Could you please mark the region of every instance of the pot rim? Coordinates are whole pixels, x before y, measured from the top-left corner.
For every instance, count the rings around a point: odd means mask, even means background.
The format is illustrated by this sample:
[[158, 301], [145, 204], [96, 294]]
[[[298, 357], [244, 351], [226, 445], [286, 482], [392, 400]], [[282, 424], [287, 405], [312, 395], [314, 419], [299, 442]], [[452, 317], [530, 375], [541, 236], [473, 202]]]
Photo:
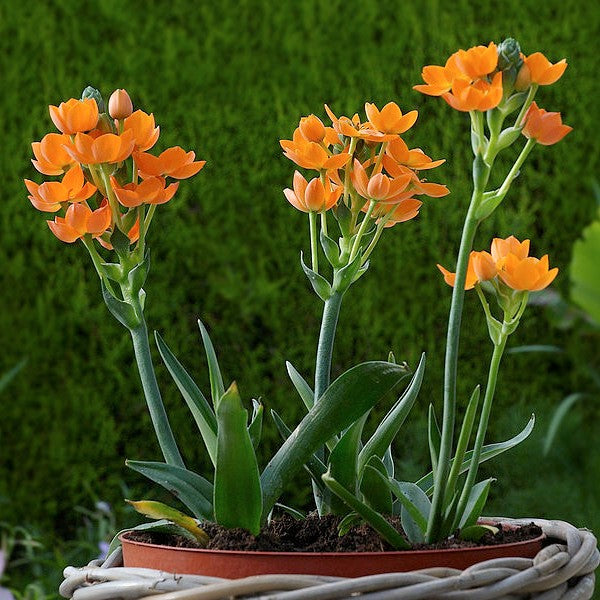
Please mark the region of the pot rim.
[[[368, 557], [375, 558], [382, 555], [399, 557], [404, 555], [417, 553], [424, 556], [440, 553], [466, 553], [481, 550], [512, 548], [517, 548], [529, 544], [540, 542], [547, 537], [545, 533], [531, 539], [501, 544], [475, 546], [460, 548], [423, 549], [405, 550], [350, 552], [305, 552], [238, 550], [228, 550], [180, 547], [129, 540], [126, 535], [135, 530], [131, 529], [123, 532], [118, 536], [119, 541], [138, 546], [181, 552], [203, 554], [214, 554], [226, 556], [250, 556], [276, 558], [311, 557], [325, 558], [330, 557]], [[506, 527], [516, 529], [521, 526], [499, 521], [487, 521], [483, 524], [501, 524]]]

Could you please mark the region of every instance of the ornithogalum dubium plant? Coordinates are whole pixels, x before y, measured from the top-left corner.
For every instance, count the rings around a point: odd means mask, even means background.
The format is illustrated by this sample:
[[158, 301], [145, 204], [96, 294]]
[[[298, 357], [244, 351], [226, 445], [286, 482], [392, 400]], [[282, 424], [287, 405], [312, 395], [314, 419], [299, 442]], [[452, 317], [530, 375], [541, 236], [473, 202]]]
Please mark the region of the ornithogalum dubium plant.
[[[429, 178], [445, 162], [412, 145], [418, 115], [416, 110], [403, 111], [396, 102], [364, 104], [364, 114], [337, 116], [335, 107], [324, 106], [329, 122], [313, 114], [301, 118], [291, 138], [280, 141], [285, 156], [298, 166], [282, 194], [292, 207], [307, 214], [308, 241], [299, 262], [323, 309], [314, 369], [309, 378], [287, 363], [289, 378], [307, 412], [298, 424], [290, 424], [281, 409], [270, 413], [283, 442], [261, 469], [256, 453], [263, 426], [263, 405], [255, 399], [247, 409], [234, 382], [227, 386], [207, 329], [199, 322], [210, 378], [210, 394], [203, 394], [159, 334], [154, 335], [160, 355], [191, 412], [214, 470], [208, 477], [187, 469], [169, 424], [154, 373], [144, 312], [144, 286], [150, 263], [146, 236], [157, 209], [175, 196], [180, 180], [196, 175], [205, 164], [178, 146], [154, 153], [160, 134], [153, 115], [134, 108], [126, 91], [114, 91], [106, 108], [100, 92], [87, 87], [82, 97], [50, 107], [50, 115], [58, 130], [33, 144], [36, 170], [56, 179], [42, 183], [26, 181], [33, 206], [56, 217], [47, 223], [54, 235], [65, 243], [81, 242], [90, 254], [108, 310], [130, 332], [142, 386], [164, 461], [127, 461], [128, 466], [171, 491], [187, 509], [188, 515], [158, 502], [138, 501], [133, 506], [148, 516], [177, 523], [202, 544], [208, 541], [200, 521], [211, 521], [227, 528], [243, 528], [256, 535], [277, 506], [301, 514], [278, 503], [283, 490], [304, 471], [313, 489], [314, 507], [320, 515], [338, 514], [341, 534], [358, 521], [367, 521], [390, 545], [401, 550], [415, 543], [433, 543], [457, 532], [474, 540], [483, 533], [479, 522], [493, 479], [478, 480], [478, 466], [524, 440], [532, 430], [533, 419], [511, 440], [485, 444], [500, 364], [508, 337], [515, 332], [527, 307], [528, 293], [546, 288], [558, 274], [545, 255], [539, 259], [530, 254], [530, 240], [494, 237], [487, 250], [473, 251], [475, 232], [502, 204], [529, 154], [539, 145], [553, 145], [570, 131], [558, 113], [544, 111], [534, 101], [539, 88], [558, 81], [567, 66], [564, 60], [552, 65], [539, 51], [526, 57], [514, 40], [456, 51], [443, 66], [425, 66], [422, 73], [425, 83], [414, 87], [423, 94], [442, 97], [452, 108], [470, 115], [470, 144], [473, 154], [473, 187], [471, 201], [440, 199], [450, 193], [446, 185]], [[407, 481], [396, 471], [392, 446], [418, 396], [425, 370], [425, 355], [413, 369], [390, 354], [386, 360], [359, 363], [331, 382], [331, 367], [338, 317], [355, 281], [366, 276], [381, 239], [401, 233], [432, 202], [448, 202], [447, 210], [467, 211], [454, 272], [438, 265], [447, 283], [453, 288], [447, 336], [443, 404], [429, 406], [428, 443], [432, 469], [416, 481]], [[491, 342], [488, 382], [473, 382], [473, 393], [462, 416], [457, 413], [456, 387], [460, 330], [465, 290], [474, 290], [482, 302]], [[490, 186], [498, 155], [519, 143], [523, 147], [499, 187]], [[363, 429], [372, 409], [392, 391], [399, 397], [365, 437]]]

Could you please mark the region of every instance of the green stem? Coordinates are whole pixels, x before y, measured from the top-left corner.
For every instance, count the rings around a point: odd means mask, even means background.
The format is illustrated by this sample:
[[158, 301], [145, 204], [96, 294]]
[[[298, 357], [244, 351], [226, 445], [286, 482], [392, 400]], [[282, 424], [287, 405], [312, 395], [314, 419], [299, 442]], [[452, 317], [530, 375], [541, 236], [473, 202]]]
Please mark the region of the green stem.
[[147, 327], [140, 307], [139, 314], [141, 318], [141, 324], [130, 330], [136, 360], [141, 381], [150, 415], [163, 456], [168, 464], [181, 467], [185, 467], [173, 435], [158, 386], [152, 362], [151, 354], [149, 345]]
[[524, 118], [526, 113], [530, 106], [536, 94], [538, 88], [538, 84], [532, 84], [529, 90], [528, 94], [524, 103], [515, 121], [514, 127], [521, 127], [523, 123], [522, 122]]
[[456, 384], [459, 342], [468, 262], [478, 224], [476, 214], [489, 177], [490, 167], [484, 163], [482, 156], [479, 154], [475, 156], [473, 172], [474, 188], [470, 204], [463, 228], [458, 257], [448, 325], [445, 362], [442, 434], [438, 462], [438, 468], [435, 473], [432, 504], [426, 537], [428, 543], [436, 540], [442, 524], [443, 506], [446, 484], [449, 474], [453, 443], [456, 414]]
[[[100, 170], [101, 176], [104, 186], [107, 198], [117, 225], [121, 229], [122, 225], [121, 216], [121, 212], [119, 208], [119, 204], [113, 189], [112, 188], [108, 174], [104, 167], [101, 167]], [[126, 234], [128, 232], [122, 232]]]
[[504, 329], [498, 344], [495, 345], [490, 365], [485, 396], [484, 399], [470, 466], [457, 508], [456, 515], [455, 526], [459, 523], [468, 502], [471, 491], [476, 479], [482, 450], [489, 421], [489, 418], [495, 392], [498, 373], [501, 360], [505, 347], [508, 336]]
[[358, 138], [351, 138], [348, 152], [351, 158], [345, 167], [344, 184], [344, 202], [348, 207], [348, 199], [350, 191], [350, 175], [352, 171], [353, 167], [353, 154], [357, 144]]
[[350, 255], [349, 260], [350, 263], [356, 256], [360, 248], [360, 243], [363, 236], [369, 224], [370, 220], [372, 214], [376, 204], [376, 200], [371, 200], [365, 216], [361, 224], [353, 245]]
[[328, 235], [328, 229], [327, 224], [326, 211], [323, 210], [320, 214], [321, 214], [321, 229], [325, 235]]
[[529, 139], [506, 177], [503, 183], [496, 193], [496, 198], [503, 198], [508, 192], [513, 180], [516, 178], [521, 167], [536, 143], [535, 139]]
[[311, 210], [309, 213], [310, 239], [311, 248], [312, 270], [318, 274], [318, 254], [317, 231], [317, 213]]
[[89, 253], [97, 273], [99, 277], [104, 283], [113, 296], [118, 297], [114, 290], [111, 280], [106, 276], [102, 264], [103, 260], [97, 251], [92, 240], [87, 235], [82, 238], [82, 241]]
[[381, 166], [382, 160], [386, 150], [388, 143], [389, 142], [383, 142], [376, 162], [373, 169], [371, 173], [371, 176], [375, 175], [375, 174], [379, 173]]
[[315, 374], [314, 397], [316, 403], [329, 386], [332, 355], [337, 324], [340, 311], [343, 294], [336, 290], [324, 303], [322, 319], [316, 358]]

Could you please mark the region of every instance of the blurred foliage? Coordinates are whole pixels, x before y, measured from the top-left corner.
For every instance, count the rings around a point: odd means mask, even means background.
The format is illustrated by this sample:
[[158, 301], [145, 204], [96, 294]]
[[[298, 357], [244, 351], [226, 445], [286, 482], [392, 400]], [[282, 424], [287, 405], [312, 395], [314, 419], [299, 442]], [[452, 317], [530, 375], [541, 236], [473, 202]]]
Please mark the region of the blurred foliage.
[[[209, 162], [200, 175], [182, 187], [174, 201], [160, 209], [149, 237], [154, 261], [147, 285], [147, 318], [199, 382], [208, 382], [194, 321], [201, 315], [217, 345], [224, 375], [237, 380], [244, 397], [259, 396], [291, 422], [303, 412], [284, 370], [286, 358], [310, 379], [321, 310], [299, 266], [299, 251], [308, 244], [306, 218], [288, 205], [281, 190], [290, 184], [294, 166], [283, 157], [277, 140], [290, 136], [300, 116], [313, 112], [324, 118], [324, 101], [338, 113], [355, 113], [366, 102], [397, 101], [403, 110], [419, 109], [419, 122], [405, 137], [410, 145], [447, 160], [433, 179], [449, 185], [452, 195], [427, 201], [418, 220], [390, 229], [374, 256], [369, 274], [353, 289], [342, 309], [333, 367], [335, 375], [361, 360], [385, 358], [390, 350], [414, 366], [422, 350], [428, 353], [428, 369], [421, 395], [396, 454], [407, 478], [418, 474], [428, 460], [424, 435], [427, 404], [441, 402], [443, 352], [450, 293], [433, 265], [453, 265], [470, 187], [469, 117], [450, 110], [444, 102], [413, 92], [423, 65], [443, 62], [454, 50], [514, 35], [527, 53], [540, 50], [554, 61], [566, 56], [570, 65], [560, 82], [539, 92], [539, 105], [559, 111], [575, 131], [554, 148], [537, 147], [501, 210], [479, 232], [475, 248], [486, 247], [493, 235], [531, 237], [534, 254], [547, 253], [561, 271], [554, 287], [566, 293], [571, 247], [595, 212], [587, 181], [597, 164], [598, 148], [593, 142], [598, 113], [596, 100], [598, 12], [575, 0], [506, 0], [501, 3], [330, 0], [286, 3], [251, 0], [216, 3], [66, 0], [59, 2], [0, 3], [0, 62], [3, 129], [0, 212], [0, 373], [27, 356], [28, 364], [0, 398], [0, 491], [3, 520], [33, 526], [49, 536], [75, 536], [79, 519], [72, 506], [84, 504], [89, 494], [82, 482], [113, 505], [122, 501], [121, 480], [145, 490], [145, 482], [124, 467], [123, 458], [151, 460], [159, 457], [135, 369], [128, 335], [109, 315], [101, 299], [98, 282], [83, 248], [59, 243], [27, 200], [22, 178], [40, 180], [30, 163], [31, 143], [52, 129], [46, 106], [78, 95], [89, 83], [108, 93], [118, 87], [128, 88], [136, 106], [154, 113], [162, 133], [159, 149], [178, 143]], [[570, 338], [570, 332], [551, 328], [543, 310], [529, 308], [513, 344], [553, 344], [567, 349], [562, 355], [506, 355], [489, 432], [490, 441], [506, 438], [522, 428], [533, 410], [538, 416], [537, 435], [488, 467], [500, 479], [491, 494], [491, 512], [559, 517], [600, 530], [600, 511], [591, 491], [599, 476], [598, 404], [583, 405], [562, 450], [541, 462], [541, 437], [555, 405], [572, 390], [581, 389], [580, 376], [572, 365], [599, 353], [596, 344]], [[490, 347], [477, 298], [467, 297], [458, 395], [465, 405], [474, 384], [484, 381]], [[159, 380], [176, 434], [190, 466], [201, 471], [208, 461], [183, 403], [156, 354]], [[309, 498], [292, 489], [286, 502], [300, 505]], [[263, 450], [270, 453], [278, 439], [271, 426]]]

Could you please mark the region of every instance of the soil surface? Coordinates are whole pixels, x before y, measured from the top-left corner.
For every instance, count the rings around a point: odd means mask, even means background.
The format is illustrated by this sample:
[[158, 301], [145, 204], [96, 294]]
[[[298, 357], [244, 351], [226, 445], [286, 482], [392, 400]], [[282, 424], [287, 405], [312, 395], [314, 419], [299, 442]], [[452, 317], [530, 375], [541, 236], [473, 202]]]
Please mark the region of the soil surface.
[[[339, 537], [337, 528], [341, 518], [334, 515], [319, 516], [315, 513], [310, 513], [305, 520], [298, 520], [287, 514], [273, 519], [256, 537], [242, 529], [226, 529], [213, 523], [206, 522], [201, 525], [210, 538], [207, 549], [220, 550], [293, 552], [377, 552], [393, 550], [368, 524], [361, 524], [351, 528], [344, 536]], [[434, 545], [417, 544], [412, 549], [421, 550], [490, 546], [528, 540], [540, 536], [543, 530], [532, 523], [514, 530], [502, 529], [501, 525], [496, 526], [501, 530], [496, 534], [486, 533], [478, 543], [463, 540], [453, 537]], [[183, 536], [150, 531], [133, 531], [127, 534], [128, 538], [134, 541], [178, 547], [201, 548], [195, 542]], [[398, 517], [389, 517], [389, 522], [399, 531], [403, 533]]]

